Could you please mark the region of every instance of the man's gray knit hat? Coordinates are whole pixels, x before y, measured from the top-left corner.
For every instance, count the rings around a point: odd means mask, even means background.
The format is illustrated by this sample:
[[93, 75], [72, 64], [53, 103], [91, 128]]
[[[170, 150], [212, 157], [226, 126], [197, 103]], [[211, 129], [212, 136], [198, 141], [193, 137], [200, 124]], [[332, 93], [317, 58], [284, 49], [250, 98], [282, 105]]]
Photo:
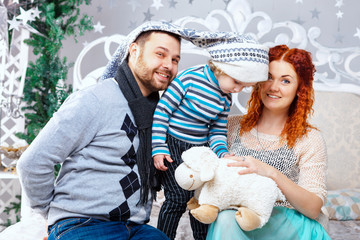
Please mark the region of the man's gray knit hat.
[[[130, 46], [142, 32], [154, 30], [169, 32], [178, 35], [184, 39], [191, 42], [196, 46], [207, 50], [217, 66], [228, 75], [238, 80], [245, 82], [254, 82], [266, 80], [268, 75], [268, 50], [266, 46], [261, 45], [254, 39], [250, 35], [242, 34], [235, 32], [217, 32], [199, 31], [192, 29], [184, 28], [168, 22], [160, 21], [150, 21], [141, 25], [128, 34], [124, 41], [120, 43], [111, 60], [107, 65], [104, 73], [101, 77], [101, 80], [114, 77], [118, 67], [127, 57]], [[251, 77], [252, 74], [256, 77]]]

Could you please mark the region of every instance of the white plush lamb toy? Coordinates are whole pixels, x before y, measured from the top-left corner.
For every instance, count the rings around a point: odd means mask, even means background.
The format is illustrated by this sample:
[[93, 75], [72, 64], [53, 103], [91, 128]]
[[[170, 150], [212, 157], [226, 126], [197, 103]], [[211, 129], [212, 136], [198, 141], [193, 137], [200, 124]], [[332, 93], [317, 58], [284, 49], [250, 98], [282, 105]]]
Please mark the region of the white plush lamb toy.
[[195, 195], [188, 203], [188, 207], [192, 215], [202, 223], [209, 224], [216, 220], [219, 211], [234, 208], [237, 210], [235, 217], [239, 225], [243, 230], [248, 231], [264, 226], [271, 214], [274, 204], [276, 200], [285, 200], [285, 197], [272, 179], [255, 174], [249, 174], [239, 175], [238, 172], [241, 167], [228, 167], [227, 163], [234, 161], [226, 158], [219, 159], [213, 151], [207, 147], [193, 147], [186, 151], [182, 155], [183, 163], [179, 165], [175, 172], [175, 176], [176, 180], [181, 187], [186, 190], [195, 190]]

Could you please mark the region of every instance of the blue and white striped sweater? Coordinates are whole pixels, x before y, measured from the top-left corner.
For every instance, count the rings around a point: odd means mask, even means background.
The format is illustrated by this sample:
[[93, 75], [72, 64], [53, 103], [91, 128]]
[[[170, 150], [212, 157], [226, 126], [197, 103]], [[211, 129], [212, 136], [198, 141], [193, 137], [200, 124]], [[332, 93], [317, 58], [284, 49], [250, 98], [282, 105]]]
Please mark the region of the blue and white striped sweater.
[[220, 89], [218, 82], [210, 69], [207, 65], [202, 65], [185, 70], [177, 76], [170, 85], [160, 100], [155, 111], [152, 131], [153, 133], [152, 138], [153, 156], [159, 154], [170, 154], [166, 142], [166, 135], [167, 133], [183, 141], [195, 144], [201, 144], [209, 142], [210, 146], [215, 153], [221, 158], [227, 151], [226, 138], [227, 132], [226, 128], [227, 118], [231, 104], [231, 95], [223, 93]]

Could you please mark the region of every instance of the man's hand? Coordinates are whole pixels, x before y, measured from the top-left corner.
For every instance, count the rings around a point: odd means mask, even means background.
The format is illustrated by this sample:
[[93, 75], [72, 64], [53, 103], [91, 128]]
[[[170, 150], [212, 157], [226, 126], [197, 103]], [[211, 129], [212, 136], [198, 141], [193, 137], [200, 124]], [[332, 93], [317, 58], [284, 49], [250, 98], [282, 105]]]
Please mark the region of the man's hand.
[[154, 163], [155, 168], [162, 171], [166, 171], [168, 169], [164, 164], [164, 159], [165, 159], [170, 163], [174, 162], [173, 161], [169, 155], [162, 154], [158, 154], [153, 157]]

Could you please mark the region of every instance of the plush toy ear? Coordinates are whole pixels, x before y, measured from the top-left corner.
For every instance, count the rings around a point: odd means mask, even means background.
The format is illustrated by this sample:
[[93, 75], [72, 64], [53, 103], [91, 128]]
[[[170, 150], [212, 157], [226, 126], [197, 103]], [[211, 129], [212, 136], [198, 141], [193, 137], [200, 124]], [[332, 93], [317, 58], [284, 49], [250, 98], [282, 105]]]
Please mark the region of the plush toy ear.
[[195, 170], [200, 172], [204, 165], [204, 161], [203, 158], [204, 154], [206, 155], [210, 149], [207, 147], [199, 146], [201, 147], [193, 147], [182, 153], [182, 158], [185, 163], [191, 168]]
[[200, 172], [200, 180], [204, 182], [211, 180], [214, 177], [217, 166], [218, 159], [215, 153], [208, 147], [202, 146], [198, 146], [200, 147], [193, 147], [182, 153], [182, 158], [185, 163], [191, 168], [196, 171]]
[[205, 167], [204, 165], [200, 172], [200, 177], [201, 181], [205, 182], [209, 181], [214, 178], [215, 174], [215, 170], [210, 164], [210, 166], [205, 164]]

